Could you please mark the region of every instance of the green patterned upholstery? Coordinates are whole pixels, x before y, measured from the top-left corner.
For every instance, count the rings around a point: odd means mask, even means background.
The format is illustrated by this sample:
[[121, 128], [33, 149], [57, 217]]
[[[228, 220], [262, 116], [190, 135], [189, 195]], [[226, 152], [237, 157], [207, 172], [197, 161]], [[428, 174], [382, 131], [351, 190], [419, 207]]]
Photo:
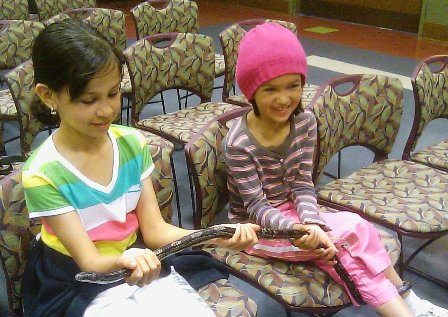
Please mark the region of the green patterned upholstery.
[[[149, 0], [139, 4], [130, 10], [133, 19], [136, 32], [137, 40], [152, 35], [163, 33], [175, 32], [184, 33], [199, 33], [198, 7], [196, 2], [188, 0]], [[215, 76], [217, 77], [224, 74], [224, 57], [219, 54], [215, 54]]]
[[[161, 34], [148, 38], [141, 39], [124, 51], [132, 80], [134, 92], [132, 115], [134, 126], [159, 134], [171, 140], [183, 143], [188, 142], [191, 132], [197, 131], [208, 121], [215, 116], [221, 114], [235, 106], [223, 103], [209, 103], [212, 95], [214, 74], [214, 49], [212, 37], [199, 34], [185, 33], [177, 33], [175, 34]], [[162, 91], [176, 88], [185, 89], [198, 95], [201, 99], [202, 103], [198, 106], [163, 115], [155, 116], [141, 120], [140, 116], [144, 108], [150, 100]], [[160, 48], [152, 44], [151, 39], [162, 39], [168, 39], [172, 42], [167, 46]]]
[[198, 290], [199, 294], [212, 309], [217, 317], [255, 317], [257, 314], [257, 304], [240, 290], [232, 283], [225, 279], [221, 279], [212, 283], [205, 285]]
[[[235, 252], [222, 248], [209, 246], [204, 248], [218, 259], [230, 267], [235, 275], [257, 287], [291, 310], [306, 312], [322, 313], [321, 308], [337, 311], [351, 304], [343, 288], [334, 282], [328, 275], [309, 263], [294, 263], [251, 256], [241, 252]], [[198, 133], [193, 136], [191, 140], [184, 148], [190, 173], [195, 183], [196, 205], [194, 224], [196, 228], [204, 228], [213, 225], [218, 213], [222, 211], [228, 202], [228, 192], [226, 182], [226, 173], [223, 155], [223, 140], [228, 131], [233, 119], [240, 116], [249, 109], [237, 108], [213, 120]], [[399, 259], [400, 245], [394, 236], [379, 228], [381, 238], [388, 251], [394, 264]], [[335, 212], [336, 210], [320, 206], [321, 212]]]
[[[9, 20], [0, 22], [0, 70], [5, 70], [14, 68], [31, 57], [31, 48], [35, 38], [44, 27], [42, 23], [34, 21], [29, 21]], [[19, 120], [16, 107], [13, 98], [9, 89], [0, 90], [0, 149], [4, 151], [3, 128], [3, 121], [17, 121]]]
[[45, 21], [54, 16], [58, 14], [71, 9], [84, 8], [92, 8], [96, 7], [96, 0], [35, 0], [38, 12], [39, 20], [41, 21]]
[[448, 55], [437, 55], [423, 59], [417, 66], [411, 80], [414, 92], [415, 111], [413, 127], [404, 151], [403, 159], [411, 160], [443, 170], [448, 172], [448, 139], [419, 151], [415, 152], [415, 148], [426, 126], [433, 120], [440, 118], [448, 119]]
[[29, 20], [29, 9], [28, 0], [0, 0], [0, 20]]
[[[0, 196], [2, 209], [0, 207], [0, 246], [2, 267], [5, 273], [9, 307], [14, 311], [19, 311], [21, 306], [21, 280], [26, 262], [29, 243], [32, 239], [39, 231], [39, 225], [29, 220], [21, 180], [21, 171], [19, 169], [0, 181]], [[171, 205], [173, 194], [173, 178], [171, 169], [170, 160], [173, 150], [173, 145], [159, 137], [153, 135], [147, 137], [150, 152], [155, 165], [155, 169], [151, 175], [158, 202], [163, 216], [166, 221], [171, 221], [172, 217]]]
[[18, 66], [7, 74], [5, 77], [7, 83], [15, 102], [15, 106], [19, 114], [20, 132], [20, 142], [22, 154], [25, 158], [31, 150], [31, 144], [39, 132], [45, 128], [45, 126], [35, 119], [31, 114], [31, 104], [34, 94], [34, 73], [32, 61], [31, 59]]
[[10, 21], [0, 21], [0, 70], [11, 69], [31, 58], [31, 50], [34, 40], [44, 27], [42, 23], [35, 21], [26, 21], [12, 20]]
[[[319, 187], [317, 191], [319, 203], [339, 209], [355, 212], [374, 222], [385, 226], [397, 232], [400, 238], [404, 235], [425, 239], [436, 239], [448, 233], [448, 173], [411, 161], [387, 159], [398, 132], [402, 109], [403, 88], [399, 79], [376, 75], [354, 75], [342, 77], [322, 87], [311, 108], [317, 118], [318, 126], [318, 151], [316, 157], [317, 162], [314, 175], [316, 182], [331, 157], [340, 150], [351, 145], [360, 145], [371, 149], [375, 154], [375, 162], [354, 172], [349, 176], [332, 181]], [[354, 88], [347, 93], [337, 93], [338, 85], [355, 82]], [[400, 258], [400, 274], [404, 268], [402, 258]]]
[[[141, 39], [147, 36], [163, 33], [175, 32], [184, 33], [198, 33], [199, 29], [198, 14], [198, 7], [196, 2], [187, 0], [167, 0], [164, 6], [161, 8], [156, 7], [154, 1], [146, 1], [139, 4], [130, 10], [131, 14], [133, 18], [136, 31], [137, 39]], [[157, 1], [156, 3], [161, 3], [161, 1]]]
[[240, 41], [245, 34], [247, 29], [249, 29], [259, 24], [267, 22], [276, 22], [286, 27], [296, 34], [297, 34], [297, 29], [294, 23], [285, 21], [266, 19], [255, 19], [253, 20], [247, 20], [236, 23], [228, 27], [219, 34], [221, 44], [223, 52], [225, 64], [224, 81], [224, 85], [222, 95], [222, 100], [228, 102], [244, 106], [248, 105], [247, 99], [246, 101], [244, 97], [237, 97], [229, 98], [231, 90], [233, 89], [236, 83], [235, 79], [236, 65]]

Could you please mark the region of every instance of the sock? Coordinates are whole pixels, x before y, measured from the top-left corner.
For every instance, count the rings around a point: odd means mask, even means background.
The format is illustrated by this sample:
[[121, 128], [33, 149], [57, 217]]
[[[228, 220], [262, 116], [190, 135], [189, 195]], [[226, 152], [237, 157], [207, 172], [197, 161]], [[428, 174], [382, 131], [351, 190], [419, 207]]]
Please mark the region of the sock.
[[414, 315], [415, 314], [416, 314], [420, 304], [421, 298], [415, 294], [412, 290], [410, 290], [408, 295], [404, 300]]

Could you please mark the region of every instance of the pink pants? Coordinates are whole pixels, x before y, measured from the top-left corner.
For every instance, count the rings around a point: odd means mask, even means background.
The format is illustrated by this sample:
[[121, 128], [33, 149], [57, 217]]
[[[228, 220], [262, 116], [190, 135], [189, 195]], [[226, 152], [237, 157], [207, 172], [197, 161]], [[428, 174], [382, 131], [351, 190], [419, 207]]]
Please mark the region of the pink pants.
[[[374, 307], [380, 306], [398, 295], [396, 288], [384, 274], [384, 270], [392, 264], [390, 258], [380, 239], [379, 234], [373, 225], [354, 213], [345, 212], [332, 213], [320, 213], [321, 217], [332, 230], [327, 233], [332, 239], [338, 250], [338, 256], [340, 261], [352, 277], [365, 302]], [[338, 283], [346, 287], [334, 269], [324, 261], [319, 259], [312, 251], [302, 250], [292, 245], [288, 239], [266, 240], [260, 239], [259, 243], [244, 250], [249, 254], [267, 258], [277, 258], [289, 261], [312, 261], [322, 270], [326, 272]], [[278, 207], [282, 214], [299, 222], [296, 210], [292, 202], [288, 202]], [[357, 304], [352, 298], [352, 303]]]

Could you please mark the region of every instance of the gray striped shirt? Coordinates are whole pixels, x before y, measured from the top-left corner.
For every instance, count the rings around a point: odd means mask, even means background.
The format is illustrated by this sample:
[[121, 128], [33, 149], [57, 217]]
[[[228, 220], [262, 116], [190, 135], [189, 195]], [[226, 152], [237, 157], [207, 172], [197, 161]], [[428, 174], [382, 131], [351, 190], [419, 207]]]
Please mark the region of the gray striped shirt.
[[247, 118], [245, 114], [234, 122], [226, 138], [225, 145], [225, 156], [227, 168], [228, 186], [230, 193], [230, 212], [229, 217], [237, 221], [245, 221], [249, 220], [264, 227], [279, 228], [291, 228], [296, 222], [283, 216], [276, 207], [288, 201], [294, 202], [300, 219], [302, 223], [313, 223], [325, 226], [325, 222], [319, 215], [316, 200], [316, 196], [312, 179], [313, 163], [313, 158], [316, 140], [316, 121], [314, 115], [308, 111], [292, 117], [290, 133], [283, 144], [275, 148], [261, 146], [247, 127]]

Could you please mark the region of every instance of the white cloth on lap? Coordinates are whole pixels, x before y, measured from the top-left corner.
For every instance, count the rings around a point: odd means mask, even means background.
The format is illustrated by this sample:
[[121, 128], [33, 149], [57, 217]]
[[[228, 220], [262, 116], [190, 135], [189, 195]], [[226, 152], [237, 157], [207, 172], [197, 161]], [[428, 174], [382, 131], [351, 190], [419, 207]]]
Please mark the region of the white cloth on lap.
[[144, 287], [130, 286], [125, 283], [109, 289], [97, 295], [90, 305], [87, 308], [83, 316], [86, 317], [112, 317], [116, 316], [149, 317], [173, 316], [196, 317], [215, 317], [215, 315], [209, 306], [189, 284], [184, 278], [171, 267], [171, 274], [166, 277], [159, 279]]

